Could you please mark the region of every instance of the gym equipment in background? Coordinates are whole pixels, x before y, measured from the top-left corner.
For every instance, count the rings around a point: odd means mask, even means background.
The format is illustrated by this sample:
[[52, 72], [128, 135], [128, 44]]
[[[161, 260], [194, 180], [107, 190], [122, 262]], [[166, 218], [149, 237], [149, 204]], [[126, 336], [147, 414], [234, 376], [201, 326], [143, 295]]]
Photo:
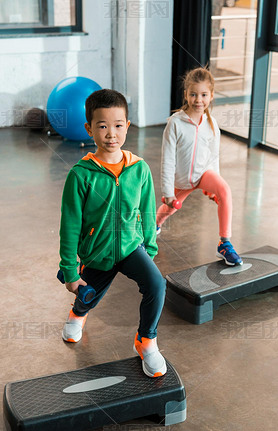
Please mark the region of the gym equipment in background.
[[8, 383], [4, 390], [4, 419], [7, 431], [71, 431], [75, 430], [84, 431], [95, 429], [110, 424], [116, 424], [138, 418], [156, 414], [165, 421], [165, 425], [170, 425], [182, 422], [186, 419], [186, 396], [184, 386], [173, 366], [167, 361], [167, 372], [164, 376], [156, 378], [150, 378], [143, 373], [141, 359], [137, 357], [93, 366], [73, 371], [27, 380]]
[[55, 86], [49, 96], [47, 104], [47, 115], [50, 123], [54, 130], [62, 136], [70, 140], [77, 141], [89, 140], [90, 138], [85, 129], [84, 124], [87, 122], [85, 114], [85, 103], [88, 96], [95, 91], [102, 89], [96, 82], [85, 77], [70, 77], [64, 79]]
[[225, 304], [250, 295], [278, 286], [278, 249], [270, 246], [266, 246], [241, 254], [243, 261], [243, 265], [235, 266], [228, 266], [221, 260], [170, 274], [166, 276], [167, 283], [166, 300], [166, 305], [174, 312], [184, 319], [195, 324], [201, 324], [213, 319], [213, 311], [218, 309], [220, 305]]
[[29, 127], [32, 131], [36, 131], [41, 132], [49, 125], [49, 123], [47, 115], [44, 110], [43, 110], [39, 108], [32, 108], [27, 111], [27, 112], [24, 119], [24, 124], [28, 129]]

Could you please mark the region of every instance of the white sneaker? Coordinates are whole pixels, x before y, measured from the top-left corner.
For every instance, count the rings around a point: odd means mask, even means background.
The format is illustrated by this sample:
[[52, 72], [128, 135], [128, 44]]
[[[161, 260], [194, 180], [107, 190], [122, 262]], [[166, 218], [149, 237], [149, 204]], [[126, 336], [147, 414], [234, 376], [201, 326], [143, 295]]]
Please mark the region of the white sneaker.
[[71, 310], [68, 317], [67, 321], [64, 326], [63, 328], [62, 335], [63, 340], [69, 342], [73, 342], [75, 343], [79, 341], [82, 337], [82, 330], [85, 324], [88, 314], [88, 313], [84, 316], [78, 316]]
[[167, 369], [166, 363], [164, 358], [159, 351], [157, 344], [157, 338], [151, 339], [142, 337], [140, 342], [138, 339], [138, 333], [136, 333], [133, 349], [140, 356], [142, 360], [142, 364], [143, 370], [146, 375], [150, 377], [157, 377], [162, 376], [166, 373]]

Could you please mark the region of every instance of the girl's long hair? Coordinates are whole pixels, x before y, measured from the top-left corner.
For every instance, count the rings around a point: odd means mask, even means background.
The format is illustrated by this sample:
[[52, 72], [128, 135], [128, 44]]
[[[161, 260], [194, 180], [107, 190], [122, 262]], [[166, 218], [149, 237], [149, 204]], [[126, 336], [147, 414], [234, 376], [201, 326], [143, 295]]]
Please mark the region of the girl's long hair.
[[[212, 93], [214, 89], [214, 79], [210, 71], [206, 68], [199, 67], [190, 71], [183, 76], [183, 90], [187, 90], [188, 89], [190, 85], [195, 84], [206, 81], [208, 82], [210, 89]], [[206, 107], [205, 112], [207, 116], [209, 124], [215, 135], [215, 131], [212, 119], [209, 110], [210, 109]], [[179, 110], [181, 110], [186, 111], [188, 107], [188, 103], [185, 97], [184, 92], [183, 95], [183, 104]]]

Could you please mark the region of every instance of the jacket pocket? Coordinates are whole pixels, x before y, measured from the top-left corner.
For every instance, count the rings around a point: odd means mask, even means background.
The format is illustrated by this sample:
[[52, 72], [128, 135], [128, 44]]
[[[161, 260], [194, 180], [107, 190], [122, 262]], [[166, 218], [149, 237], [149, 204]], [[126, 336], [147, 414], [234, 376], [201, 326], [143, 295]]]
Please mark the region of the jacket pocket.
[[121, 231], [121, 234], [126, 238], [130, 237], [131, 240], [134, 236], [140, 234], [141, 236], [143, 231], [142, 226], [142, 217], [141, 213], [139, 209], [135, 209], [133, 212], [122, 214], [121, 219], [120, 227]]
[[91, 244], [93, 240], [93, 233], [95, 229], [93, 228], [91, 228], [90, 232], [87, 234], [81, 243], [80, 250], [80, 254], [83, 254], [81, 255], [86, 256], [91, 248]]
[[136, 229], [137, 233], [143, 238], [143, 234], [142, 217], [140, 212], [139, 210], [137, 214]]

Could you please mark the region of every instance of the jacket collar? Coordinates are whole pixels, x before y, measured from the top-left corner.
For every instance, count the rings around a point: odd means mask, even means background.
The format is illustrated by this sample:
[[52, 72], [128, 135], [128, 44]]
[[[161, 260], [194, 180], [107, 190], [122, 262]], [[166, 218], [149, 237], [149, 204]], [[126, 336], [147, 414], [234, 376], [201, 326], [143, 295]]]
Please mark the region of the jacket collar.
[[[182, 120], [183, 121], [191, 123], [195, 125], [197, 125], [197, 123], [195, 123], [182, 109], [176, 112], [171, 116], [176, 117]], [[203, 123], [207, 118], [207, 115], [204, 113], [202, 117], [202, 119], [199, 125]]]
[[[123, 150], [122, 150], [124, 161], [124, 165], [125, 167], [130, 166], [136, 163], [141, 160], [143, 160], [142, 158], [135, 155], [129, 151]], [[95, 162], [98, 166], [101, 166], [99, 162], [96, 158], [94, 154], [95, 153], [89, 152], [88, 154], [81, 159], [85, 161], [91, 160]]]

